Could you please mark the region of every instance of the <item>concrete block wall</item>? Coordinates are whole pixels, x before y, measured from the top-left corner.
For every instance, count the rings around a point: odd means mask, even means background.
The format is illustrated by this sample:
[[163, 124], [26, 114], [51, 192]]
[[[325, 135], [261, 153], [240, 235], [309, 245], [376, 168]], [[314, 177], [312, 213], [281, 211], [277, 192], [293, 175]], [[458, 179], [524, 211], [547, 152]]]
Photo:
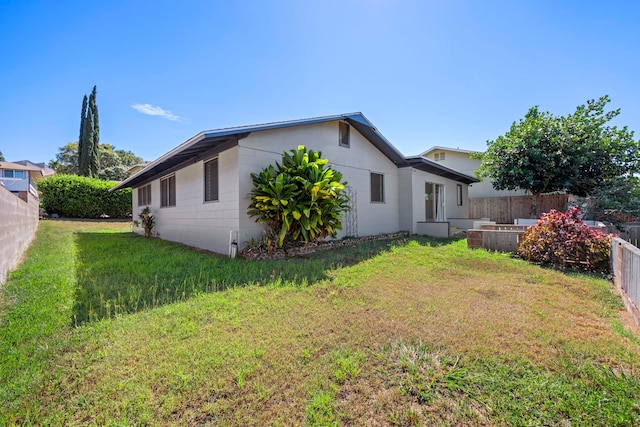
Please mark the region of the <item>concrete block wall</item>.
[[[467, 230], [467, 246], [472, 249], [482, 248], [494, 251], [516, 253], [521, 236], [525, 233], [523, 229], [494, 229], [500, 227], [491, 226], [483, 226], [482, 229], [477, 229]], [[484, 228], [489, 227], [489, 229]]]
[[16, 268], [26, 250], [29, 246], [35, 235], [37, 229], [39, 218], [39, 211], [38, 200], [33, 197], [29, 197], [29, 203], [25, 201], [0, 186], [0, 288], [6, 281], [8, 273]]

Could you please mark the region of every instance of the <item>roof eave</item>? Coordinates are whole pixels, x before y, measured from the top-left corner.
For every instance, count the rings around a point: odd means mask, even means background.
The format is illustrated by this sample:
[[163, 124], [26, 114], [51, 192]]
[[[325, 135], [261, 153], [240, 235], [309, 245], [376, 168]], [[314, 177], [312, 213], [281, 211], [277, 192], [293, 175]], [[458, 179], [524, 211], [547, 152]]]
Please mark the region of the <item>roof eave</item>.
[[122, 188], [126, 188], [130, 186], [129, 183], [136, 181], [144, 174], [148, 173], [176, 154], [186, 149], [205, 138], [205, 132], [201, 132], [196, 135], [155, 160], [149, 163], [143, 168], [121, 182], [117, 185], [110, 189], [110, 191], [115, 191]]

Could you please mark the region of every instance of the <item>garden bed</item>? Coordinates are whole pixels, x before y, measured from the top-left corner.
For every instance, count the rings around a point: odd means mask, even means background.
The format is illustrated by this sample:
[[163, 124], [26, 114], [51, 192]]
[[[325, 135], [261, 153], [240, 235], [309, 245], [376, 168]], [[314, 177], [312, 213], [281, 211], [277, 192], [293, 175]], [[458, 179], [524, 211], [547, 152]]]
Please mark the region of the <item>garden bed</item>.
[[360, 237], [348, 237], [341, 239], [330, 240], [305, 244], [286, 248], [277, 248], [270, 250], [265, 249], [264, 246], [248, 247], [242, 250], [240, 255], [245, 259], [256, 260], [274, 260], [298, 257], [319, 251], [324, 251], [340, 247], [356, 245], [361, 243], [374, 241], [391, 240], [409, 236], [407, 230], [395, 233]]

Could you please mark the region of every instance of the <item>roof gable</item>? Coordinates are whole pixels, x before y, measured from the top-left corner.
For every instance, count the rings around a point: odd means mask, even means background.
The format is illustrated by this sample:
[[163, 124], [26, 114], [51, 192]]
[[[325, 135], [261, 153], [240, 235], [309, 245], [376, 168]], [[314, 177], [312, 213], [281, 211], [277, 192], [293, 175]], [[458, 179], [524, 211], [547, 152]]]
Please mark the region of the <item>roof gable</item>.
[[237, 144], [238, 140], [245, 138], [252, 133], [261, 131], [343, 120], [347, 122], [359, 132], [398, 167], [407, 166], [406, 159], [373, 125], [362, 113], [356, 112], [329, 116], [235, 127], [219, 129], [201, 132], [152, 162], [113, 188], [114, 191], [120, 188], [132, 187], [175, 169], [181, 165], [198, 161], [201, 154], [217, 149], [221, 150], [229, 148]]
[[122, 188], [133, 187], [179, 168], [185, 165], [199, 161], [204, 153], [210, 153], [214, 150], [222, 151], [237, 145], [238, 141], [255, 132], [342, 120], [346, 121], [370, 142], [377, 149], [399, 168], [404, 167], [412, 167], [465, 183], [478, 182], [475, 178], [471, 177], [441, 166], [429, 161], [424, 162], [416, 158], [406, 158], [386, 139], [362, 113], [357, 112], [327, 116], [226, 128], [201, 132], [147, 165], [114, 187], [112, 191]]

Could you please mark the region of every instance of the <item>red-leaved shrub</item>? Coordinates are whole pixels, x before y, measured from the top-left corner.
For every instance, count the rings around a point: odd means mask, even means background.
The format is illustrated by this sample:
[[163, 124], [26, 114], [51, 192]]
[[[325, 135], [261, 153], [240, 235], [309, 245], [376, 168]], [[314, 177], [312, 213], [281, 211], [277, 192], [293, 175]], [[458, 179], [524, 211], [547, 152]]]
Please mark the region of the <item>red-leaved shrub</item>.
[[565, 267], [575, 267], [590, 271], [607, 271], [609, 267], [609, 260], [612, 236], [590, 228], [579, 217], [580, 212], [576, 207], [567, 212], [560, 212], [553, 210], [543, 215], [534, 226], [528, 228], [522, 237], [519, 246], [518, 253], [522, 258], [532, 262]]

